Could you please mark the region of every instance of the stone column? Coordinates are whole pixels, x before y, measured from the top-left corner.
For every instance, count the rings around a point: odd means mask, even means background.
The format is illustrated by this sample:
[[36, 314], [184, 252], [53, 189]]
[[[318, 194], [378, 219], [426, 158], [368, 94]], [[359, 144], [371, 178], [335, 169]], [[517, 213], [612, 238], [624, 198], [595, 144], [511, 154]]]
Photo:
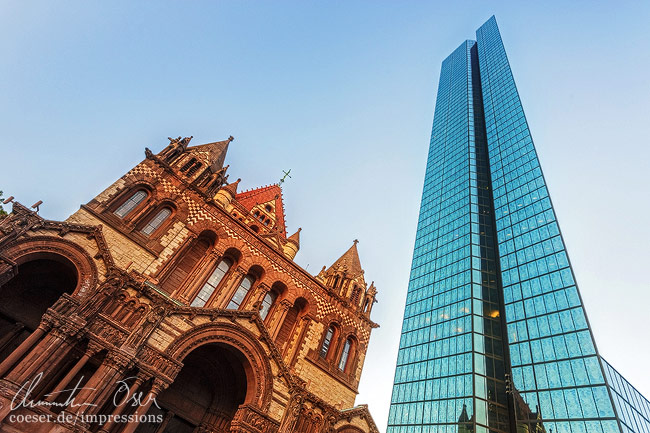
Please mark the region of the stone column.
[[116, 379], [121, 376], [126, 369], [131, 365], [132, 359], [129, 355], [116, 350], [108, 353], [104, 361], [78, 394], [74, 399], [76, 406], [69, 408], [69, 412], [78, 415], [93, 413], [100, 409], [106, 397], [111, 391], [116, 383]]
[[275, 340], [280, 330], [288, 311], [292, 306], [291, 302], [287, 300], [282, 300], [277, 307], [274, 313], [274, 321], [270, 327], [270, 331], [271, 337]]
[[137, 391], [138, 391], [142, 384], [147, 378], [143, 375], [138, 375], [133, 384], [129, 388], [123, 399], [118, 403], [116, 405], [110, 416], [110, 420], [97, 432], [100, 433], [108, 433], [111, 429], [115, 423], [114, 419], [122, 413], [129, 405], [129, 401]]
[[[305, 314], [300, 320], [300, 329], [299, 334], [295, 341], [296, 341], [295, 347], [293, 348], [293, 352], [289, 366], [293, 366], [295, 364], [297, 357], [304, 342], [311, 320], [309, 316]], [[295, 329], [294, 333], [299, 329]], [[289, 344], [291, 341], [290, 337]]]
[[232, 298], [241, 281], [247, 274], [246, 270], [245, 270], [239, 266], [231, 272], [230, 271], [225, 275], [224, 280], [217, 289], [221, 291], [217, 296], [215, 304], [215, 308], [221, 308], [225, 309]]
[[49, 394], [46, 399], [46, 401], [50, 402], [54, 401], [63, 390], [67, 387], [70, 382], [85, 365], [91, 357], [95, 355], [99, 351], [99, 347], [92, 346], [88, 348], [67, 374], [63, 377]]
[[82, 409], [80, 413], [94, 413], [101, 409], [107, 397], [116, 386], [118, 379], [122, 377], [125, 371], [133, 365], [133, 359], [131, 355], [120, 350], [116, 350], [108, 353], [103, 363], [84, 387], [84, 391], [89, 391], [83, 398], [80, 391], [78, 401], [82, 403], [90, 403], [96, 406], [88, 406], [87, 410]]
[[43, 325], [40, 325], [33, 333], [10, 354], [0, 365], [0, 377], [2, 377], [18, 360], [24, 356], [26, 352], [34, 346], [45, 334], [47, 330]]
[[256, 305], [261, 309], [262, 302], [265, 296], [271, 289], [267, 285], [263, 283], [259, 283], [250, 289], [249, 294], [247, 298], [245, 304], [242, 309], [245, 310], [255, 310]]
[[42, 372], [44, 377], [52, 371], [48, 371], [49, 367], [58, 362], [65, 356], [72, 346], [70, 337], [76, 334], [76, 330], [57, 328], [50, 331], [27, 356], [8, 374], [7, 379], [19, 383], [23, 383], [32, 378], [37, 374]]
[[159, 379], [155, 379], [152, 385], [151, 389], [147, 395], [142, 401], [142, 405], [137, 408], [133, 415], [133, 418], [122, 431], [121, 433], [133, 433], [139, 424], [138, 417], [146, 414], [157, 396], [158, 396], [160, 392], [169, 385]]

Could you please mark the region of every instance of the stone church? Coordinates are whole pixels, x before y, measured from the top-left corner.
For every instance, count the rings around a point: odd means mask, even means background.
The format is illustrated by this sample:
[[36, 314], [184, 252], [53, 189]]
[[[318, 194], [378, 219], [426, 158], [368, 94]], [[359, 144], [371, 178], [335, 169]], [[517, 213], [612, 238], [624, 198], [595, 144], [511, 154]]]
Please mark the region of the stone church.
[[191, 147], [189, 138], [178, 137], [157, 154], [146, 148], [144, 160], [63, 222], [44, 219], [36, 211], [15, 202], [11, 213], [0, 220], [0, 432], [190, 433], [227, 432], [268, 433], [354, 433], [378, 431], [366, 406], [355, 406], [355, 398], [372, 329], [378, 326], [370, 318], [377, 290], [366, 282], [355, 243], [337, 260], [314, 276], [293, 261], [300, 247], [300, 231], [287, 236], [281, 186], [276, 184], [242, 192], [238, 191], [239, 179], [229, 183], [224, 159], [231, 139]]

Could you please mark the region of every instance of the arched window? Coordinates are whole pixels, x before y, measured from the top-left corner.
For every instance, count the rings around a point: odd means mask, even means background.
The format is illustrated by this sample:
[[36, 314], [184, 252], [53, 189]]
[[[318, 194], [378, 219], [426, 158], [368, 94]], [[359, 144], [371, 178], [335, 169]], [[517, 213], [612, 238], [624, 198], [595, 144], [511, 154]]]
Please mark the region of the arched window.
[[291, 340], [300, 314], [306, 311], [307, 307], [307, 301], [303, 298], [298, 298], [287, 312], [281, 327], [276, 338], [276, 344], [282, 353], [286, 349], [285, 345]]
[[358, 305], [360, 300], [360, 297], [361, 289], [357, 286], [355, 284], [352, 292], [351, 301], [356, 305]]
[[123, 218], [131, 212], [139, 204], [147, 197], [147, 193], [143, 190], [138, 190], [115, 210], [114, 214], [120, 218]]
[[155, 216], [148, 221], [146, 225], [142, 228], [141, 232], [147, 236], [149, 236], [158, 228], [162, 225], [162, 224], [172, 213], [171, 209], [167, 207], [164, 207], [157, 212]]
[[348, 338], [345, 343], [341, 356], [338, 367], [340, 371], [345, 371], [346, 369], [353, 343], [351, 338]]
[[210, 298], [217, 288], [232, 265], [233, 264], [232, 260], [228, 258], [223, 258], [208, 279], [190, 305], [193, 307], [201, 307], [205, 306]]
[[327, 357], [331, 344], [332, 339], [335, 331], [333, 326], [330, 326], [328, 329], [322, 344], [320, 352], [320, 356], [325, 359]]
[[180, 171], [182, 172], [186, 172], [191, 166], [195, 164], [196, 160], [195, 158], [192, 158], [184, 164], [181, 168]]
[[186, 279], [206, 255], [206, 254], [214, 244], [216, 240], [216, 235], [212, 232], [208, 231], [204, 231], [193, 241], [177, 255], [175, 260], [171, 260], [166, 266], [159, 277], [162, 289], [169, 294], [188, 285], [183, 285]]
[[252, 286], [255, 281], [255, 279], [252, 275], [248, 274], [243, 278], [238, 287], [227, 307], [227, 309], [239, 309], [245, 298], [248, 292]]
[[260, 315], [263, 321], [264, 320], [265, 320], [271, 308], [277, 297], [277, 295], [274, 291], [270, 290], [272, 291], [267, 292], [263, 299], [262, 303], [262, 307], [260, 311]]
[[201, 168], [202, 164], [200, 162], [196, 162], [188, 171], [186, 176], [191, 177]]

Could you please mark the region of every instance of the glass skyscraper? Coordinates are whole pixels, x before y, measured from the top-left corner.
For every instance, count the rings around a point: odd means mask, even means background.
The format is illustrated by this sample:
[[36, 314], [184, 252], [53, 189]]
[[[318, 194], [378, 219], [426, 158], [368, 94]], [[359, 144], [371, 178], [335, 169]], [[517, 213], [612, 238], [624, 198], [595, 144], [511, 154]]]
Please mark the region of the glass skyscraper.
[[650, 432], [650, 403], [600, 357], [594, 342], [496, 22], [493, 16], [476, 31], [477, 41], [465, 40], [442, 64], [413, 259], [395, 375], [387, 433], [579, 433]]

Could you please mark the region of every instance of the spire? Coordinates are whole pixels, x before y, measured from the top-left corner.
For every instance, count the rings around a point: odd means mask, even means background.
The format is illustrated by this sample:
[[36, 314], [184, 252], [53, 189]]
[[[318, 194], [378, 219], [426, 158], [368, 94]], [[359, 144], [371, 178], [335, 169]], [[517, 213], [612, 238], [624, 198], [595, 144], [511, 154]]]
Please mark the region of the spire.
[[282, 247], [284, 252], [286, 256], [292, 260], [294, 259], [300, 247], [300, 233], [302, 229], [300, 227], [296, 232], [288, 238], [286, 243]]
[[359, 241], [355, 239], [352, 246], [328, 269], [328, 271], [334, 269], [345, 269], [350, 277], [355, 277], [360, 275], [364, 273], [363, 269], [362, 269], [358, 253], [357, 245]]
[[300, 246], [300, 233], [302, 229], [303, 228], [299, 228], [295, 233], [288, 238], [288, 241], [293, 242], [298, 246]]
[[239, 178], [234, 182], [230, 183], [223, 187], [223, 189], [230, 193], [233, 197], [235, 197], [237, 193], [237, 188], [239, 183], [241, 182], [241, 178]]
[[468, 417], [467, 407], [464, 403], [463, 406], [461, 414], [458, 421], [460, 423], [469, 422], [470, 420], [469, 415]]
[[228, 139], [221, 141], [188, 147], [187, 152], [211, 169], [213, 173], [215, 173], [220, 170], [223, 166], [228, 148], [229, 145], [234, 139], [231, 135]]

